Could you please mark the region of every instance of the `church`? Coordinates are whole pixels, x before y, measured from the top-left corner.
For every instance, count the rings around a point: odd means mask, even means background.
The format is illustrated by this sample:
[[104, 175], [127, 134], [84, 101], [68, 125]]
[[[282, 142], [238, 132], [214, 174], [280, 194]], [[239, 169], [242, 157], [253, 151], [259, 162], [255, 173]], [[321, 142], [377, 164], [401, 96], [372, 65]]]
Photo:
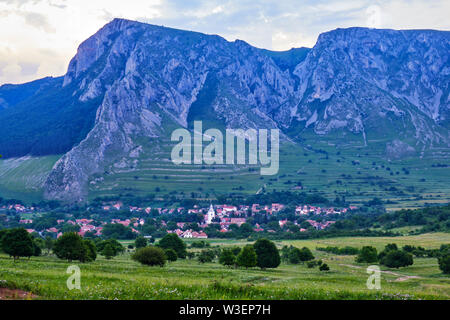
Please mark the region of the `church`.
[[211, 204], [209, 209], [207, 213], [205, 219], [206, 217], [206, 222], [207, 224], [211, 224], [213, 220], [215, 217], [215, 212], [212, 204]]

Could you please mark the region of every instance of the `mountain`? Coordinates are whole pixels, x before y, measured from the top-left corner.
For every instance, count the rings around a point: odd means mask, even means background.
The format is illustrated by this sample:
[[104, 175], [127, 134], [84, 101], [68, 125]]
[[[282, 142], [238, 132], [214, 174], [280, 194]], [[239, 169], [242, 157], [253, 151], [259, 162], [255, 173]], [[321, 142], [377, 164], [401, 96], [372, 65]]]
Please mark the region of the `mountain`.
[[280, 128], [284, 139], [311, 148], [320, 140], [339, 147], [351, 145], [358, 148], [376, 149], [380, 157], [395, 159], [423, 155], [430, 150], [449, 151], [450, 103], [449, 97], [450, 61], [450, 32], [427, 30], [396, 31], [359, 28], [338, 29], [322, 34], [312, 49], [300, 48], [282, 52], [275, 52], [256, 48], [240, 40], [229, 42], [219, 36], [179, 30], [120, 19], [114, 19], [80, 45], [63, 78], [46, 78], [33, 83], [16, 86], [6, 85], [0, 87], [0, 151], [6, 158], [30, 155], [64, 154], [55, 164], [44, 185], [46, 198], [72, 201], [85, 200], [93, 177], [108, 172], [111, 167], [132, 169], [137, 167], [143, 153], [155, 155], [162, 150], [161, 141], [169, 139], [172, 130], [178, 127], [191, 128], [193, 120], [203, 120], [207, 127], [226, 128]]

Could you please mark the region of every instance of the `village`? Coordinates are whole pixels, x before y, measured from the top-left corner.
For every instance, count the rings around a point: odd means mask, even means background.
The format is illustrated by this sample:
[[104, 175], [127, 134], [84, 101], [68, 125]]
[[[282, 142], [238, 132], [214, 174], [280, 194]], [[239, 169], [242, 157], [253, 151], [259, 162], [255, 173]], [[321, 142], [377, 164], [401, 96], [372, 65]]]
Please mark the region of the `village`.
[[[200, 207], [196, 205], [189, 209], [181, 207], [173, 208], [156, 208], [148, 207], [124, 206], [122, 202], [115, 202], [101, 206], [100, 210], [107, 215], [111, 215], [110, 219], [103, 219], [99, 222], [89, 218], [73, 219], [69, 218], [56, 220], [56, 225], [42, 230], [34, 230], [33, 225], [33, 218], [22, 218], [18, 221], [20, 226], [26, 228], [29, 233], [45, 234], [57, 238], [63, 234], [62, 226], [67, 224], [75, 226], [81, 236], [87, 235], [101, 237], [104, 224], [120, 224], [130, 229], [135, 235], [141, 234], [140, 228], [149, 220], [156, 219], [155, 215], [161, 216], [161, 225], [165, 227], [168, 233], [174, 233], [183, 238], [190, 238], [205, 239], [209, 237], [204, 230], [209, 226], [213, 225], [222, 233], [228, 233], [233, 227], [239, 227], [248, 222], [248, 218], [257, 215], [275, 216], [286, 208], [285, 204], [275, 203], [268, 205], [262, 205], [256, 204], [239, 206], [223, 204], [215, 205], [211, 204], [207, 207]], [[305, 220], [312, 227], [317, 230], [322, 230], [332, 225], [336, 221], [320, 219], [320, 223], [312, 218], [319, 216], [324, 217], [332, 215], [340, 215], [356, 209], [358, 207], [339, 208], [305, 205], [295, 206], [295, 216], [312, 217]], [[199, 228], [188, 228], [193, 224], [186, 222], [177, 222], [176, 226], [165, 221], [164, 217], [184, 214], [182, 213], [195, 214], [201, 217], [201, 221], [196, 223]], [[18, 203], [0, 207], [0, 212], [11, 211], [21, 215], [25, 213], [29, 216], [39, 216], [39, 208], [25, 206]], [[276, 232], [273, 230], [264, 228], [256, 222], [252, 227], [254, 232]], [[125, 219], [115, 218], [114, 213], [128, 211], [130, 217]], [[288, 219], [278, 219], [278, 224], [281, 229], [288, 223]], [[298, 227], [298, 231], [306, 232], [308, 228], [300, 227], [295, 220], [293, 224]]]

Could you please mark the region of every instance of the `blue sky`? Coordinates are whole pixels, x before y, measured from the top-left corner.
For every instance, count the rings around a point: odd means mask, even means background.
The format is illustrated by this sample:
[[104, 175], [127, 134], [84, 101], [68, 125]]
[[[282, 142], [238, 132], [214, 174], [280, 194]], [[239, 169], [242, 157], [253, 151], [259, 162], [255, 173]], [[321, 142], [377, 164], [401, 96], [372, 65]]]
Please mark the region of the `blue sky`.
[[303, 46], [312, 47], [320, 33], [340, 27], [360, 26], [365, 27], [403, 29], [429, 29], [450, 30], [450, 0], [393, 0], [389, 1], [349, 0], [320, 0], [316, 1], [308, 0], [221, 0], [78, 0], [0, 0], [0, 83], [19, 83], [50, 75], [56, 76], [64, 74], [70, 60], [81, 42], [115, 17], [119, 17], [161, 25], [213, 34], [218, 34], [229, 40], [242, 39], [255, 46], [275, 50], [283, 50]]

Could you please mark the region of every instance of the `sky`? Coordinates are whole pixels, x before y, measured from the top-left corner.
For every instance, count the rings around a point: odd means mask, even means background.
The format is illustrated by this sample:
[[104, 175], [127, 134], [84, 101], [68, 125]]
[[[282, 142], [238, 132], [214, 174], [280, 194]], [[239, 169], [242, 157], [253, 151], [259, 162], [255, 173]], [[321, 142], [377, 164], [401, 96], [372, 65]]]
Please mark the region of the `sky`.
[[70, 59], [75, 55], [78, 45], [115, 17], [123, 18], [176, 28], [220, 35], [230, 41], [241, 39], [257, 47], [275, 50], [287, 50], [293, 47], [313, 47], [319, 34], [333, 29], [355, 26], [377, 28], [408, 29], [427, 29], [450, 30], [450, 0], [380, 0], [376, 1], [360, 0], [180, 0], [0, 0], [0, 85], [6, 83], [21, 83], [48, 76], [60, 76], [66, 72]]

